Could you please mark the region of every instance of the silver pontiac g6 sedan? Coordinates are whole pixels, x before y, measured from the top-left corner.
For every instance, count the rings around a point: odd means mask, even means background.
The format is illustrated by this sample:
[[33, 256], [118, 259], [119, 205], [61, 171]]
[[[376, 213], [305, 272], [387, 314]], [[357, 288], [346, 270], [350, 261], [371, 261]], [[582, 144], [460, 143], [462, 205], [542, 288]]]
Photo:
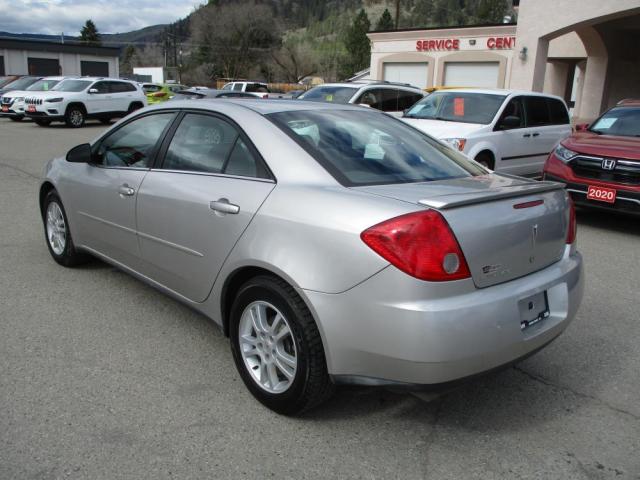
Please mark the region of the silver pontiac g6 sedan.
[[138, 111], [117, 123], [91, 144], [81, 145], [48, 163], [39, 196], [48, 249], [57, 263], [71, 268], [93, 256], [113, 264], [212, 318], [229, 336], [235, 363], [246, 386], [259, 401], [277, 412], [294, 415], [327, 399], [336, 384], [388, 385], [412, 388], [445, 384], [511, 363], [545, 346], [562, 332], [575, 315], [583, 294], [582, 258], [576, 250], [576, 223], [573, 207], [561, 185], [493, 173], [419, 131], [382, 113], [358, 107], [290, 101], [241, 100], [178, 101]]

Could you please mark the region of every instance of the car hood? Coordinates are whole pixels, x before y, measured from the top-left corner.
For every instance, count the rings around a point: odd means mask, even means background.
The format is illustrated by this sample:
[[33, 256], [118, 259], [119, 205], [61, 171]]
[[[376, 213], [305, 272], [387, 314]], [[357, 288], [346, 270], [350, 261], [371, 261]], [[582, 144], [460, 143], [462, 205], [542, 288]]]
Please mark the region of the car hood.
[[565, 147], [578, 153], [599, 156], [621, 158], [640, 161], [640, 137], [626, 137], [620, 136], [600, 135], [590, 132], [579, 132], [566, 139], [561, 142]]
[[12, 90], [6, 91], [0, 90], [0, 96], [2, 96], [6, 95], [12, 98], [19, 97], [24, 97], [29, 95], [34, 92], [23, 91], [17, 90]]
[[38, 92], [32, 91], [34, 92], [24, 92], [27, 93], [24, 97], [32, 97], [45, 99], [50, 98], [62, 97], [72, 92], [52, 91], [44, 91]]
[[456, 122], [436, 120], [426, 119], [421, 119], [402, 117], [403, 121], [437, 139], [452, 138], [464, 138], [486, 126], [480, 124]]

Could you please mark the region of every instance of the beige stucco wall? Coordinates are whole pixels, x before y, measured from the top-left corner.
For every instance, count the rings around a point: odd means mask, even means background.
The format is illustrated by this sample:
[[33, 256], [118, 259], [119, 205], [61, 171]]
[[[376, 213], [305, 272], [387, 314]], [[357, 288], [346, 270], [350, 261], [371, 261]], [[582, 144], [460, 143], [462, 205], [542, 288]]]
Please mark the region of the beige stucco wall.
[[117, 57], [105, 57], [68, 53], [46, 52], [4, 49], [0, 50], [0, 54], [4, 55], [5, 69], [7, 75], [13, 74], [20, 75], [28, 74], [28, 58], [39, 58], [58, 59], [60, 65], [62, 70], [62, 75], [72, 76], [77, 75], [81, 75], [81, 61], [94, 61], [107, 62], [109, 65], [109, 75], [115, 77], [119, 77], [119, 65]]

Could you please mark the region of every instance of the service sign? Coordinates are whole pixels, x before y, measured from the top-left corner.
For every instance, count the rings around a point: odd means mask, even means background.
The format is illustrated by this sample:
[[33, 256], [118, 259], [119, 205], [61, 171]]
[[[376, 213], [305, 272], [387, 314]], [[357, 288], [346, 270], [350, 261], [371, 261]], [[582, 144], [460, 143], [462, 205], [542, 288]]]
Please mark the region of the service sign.
[[450, 38], [446, 39], [418, 40], [416, 44], [416, 51], [428, 51], [451, 50], [459, 50], [460, 46], [460, 40], [456, 38]]

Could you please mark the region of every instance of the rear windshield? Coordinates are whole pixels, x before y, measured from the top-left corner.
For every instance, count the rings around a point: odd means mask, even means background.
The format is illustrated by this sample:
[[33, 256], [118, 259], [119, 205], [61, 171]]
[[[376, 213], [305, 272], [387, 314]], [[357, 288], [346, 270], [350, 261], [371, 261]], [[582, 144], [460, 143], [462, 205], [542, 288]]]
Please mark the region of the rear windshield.
[[434, 92], [417, 103], [406, 113], [405, 118], [431, 119], [467, 123], [490, 124], [506, 97], [502, 95], [473, 93], [469, 92]]
[[349, 103], [349, 101], [354, 95], [357, 92], [358, 88], [351, 87], [329, 86], [319, 86], [314, 88], [299, 96], [298, 99], [307, 101], [326, 102], [345, 104]]
[[94, 82], [87, 80], [64, 80], [52, 88], [52, 91], [73, 92], [80, 92], [84, 90], [90, 86]]
[[640, 137], [640, 107], [615, 107], [607, 112], [592, 125], [589, 130], [595, 133], [616, 136]]
[[151, 84], [143, 84], [142, 88], [145, 94], [146, 93], [152, 93], [160, 91], [163, 88], [159, 85]]
[[29, 91], [46, 91], [51, 90], [54, 86], [58, 84], [60, 80], [53, 80], [43, 79], [36, 82], [26, 89]]
[[377, 112], [346, 110], [296, 111], [272, 113], [266, 116], [300, 145], [343, 185], [352, 186], [422, 182], [480, 175], [487, 173], [483, 168], [469, 161], [466, 157], [400, 121]]
[[8, 90], [26, 90], [26, 88], [30, 86], [39, 79], [35, 77], [22, 77], [6, 85], [4, 88]]

